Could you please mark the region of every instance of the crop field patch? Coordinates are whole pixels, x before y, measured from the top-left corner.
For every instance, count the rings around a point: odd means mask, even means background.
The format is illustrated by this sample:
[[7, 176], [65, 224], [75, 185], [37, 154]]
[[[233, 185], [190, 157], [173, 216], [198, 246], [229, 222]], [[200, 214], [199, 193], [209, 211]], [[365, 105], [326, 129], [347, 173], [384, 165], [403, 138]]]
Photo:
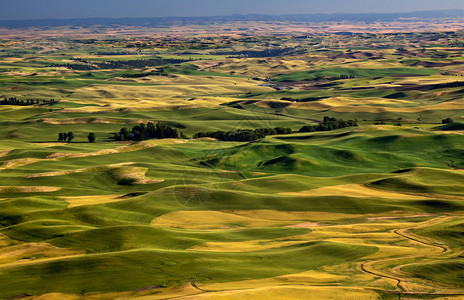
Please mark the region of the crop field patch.
[[462, 246], [464, 203], [464, 72], [462, 54], [464, 42], [462, 19], [447, 18], [430, 21], [419, 18], [377, 22], [328, 22], [220, 21], [189, 26], [178, 23], [155, 28], [136, 26], [75, 26], [20, 28], [0, 28], [0, 262], [0, 299], [370, 299], [460, 299], [464, 296]]
[[341, 185], [335, 186], [325, 187], [304, 191], [299, 192], [281, 193], [284, 195], [311, 196], [342, 196], [349, 195], [353, 197], [364, 198], [379, 198], [402, 199], [427, 199], [423, 196], [414, 195], [410, 194], [404, 194], [386, 191], [372, 189], [361, 185], [353, 184], [349, 184], [347, 185]]

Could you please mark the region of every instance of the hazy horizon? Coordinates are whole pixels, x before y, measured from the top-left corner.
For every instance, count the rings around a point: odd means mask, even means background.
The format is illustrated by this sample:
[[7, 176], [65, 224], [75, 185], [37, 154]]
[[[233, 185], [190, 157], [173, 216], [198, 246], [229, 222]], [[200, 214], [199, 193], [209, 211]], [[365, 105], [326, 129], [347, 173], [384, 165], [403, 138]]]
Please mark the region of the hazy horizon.
[[152, 17], [187, 17], [210, 16], [241, 14], [265, 14], [269, 15], [292, 14], [343, 13], [396, 13], [418, 11], [464, 9], [464, 2], [460, 0], [444, 0], [438, 3], [433, 0], [411, 0], [406, 2], [402, 0], [392, 0], [387, 3], [368, 0], [327, 0], [323, 2], [312, 0], [289, 0], [285, 1], [269, 0], [239, 0], [233, 1], [193, 0], [172, 0], [168, 2], [157, 0], [82, 0], [78, 1], [70, 0], [1, 0], [0, 5], [0, 20], [54, 19], [85, 18], [129, 18]]

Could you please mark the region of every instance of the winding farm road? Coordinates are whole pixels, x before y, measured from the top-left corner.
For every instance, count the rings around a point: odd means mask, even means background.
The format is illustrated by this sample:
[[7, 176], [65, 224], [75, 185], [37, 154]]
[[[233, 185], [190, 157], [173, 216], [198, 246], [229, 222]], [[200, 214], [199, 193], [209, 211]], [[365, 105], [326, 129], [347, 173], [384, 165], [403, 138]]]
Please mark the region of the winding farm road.
[[[415, 264], [415, 262], [410, 264], [400, 265], [390, 269], [391, 273], [387, 274], [378, 270], [375, 265], [383, 263], [396, 261], [399, 258], [385, 258], [362, 263], [360, 268], [363, 272], [390, 280], [394, 280], [399, 291], [388, 291], [382, 290], [382, 292], [393, 294], [402, 295], [423, 296], [427, 295], [444, 296], [462, 296], [464, 293], [437, 293], [415, 292], [409, 290], [406, 283], [409, 281], [398, 274], [402, 274], [401, 268], [407, 265]], [[419, 228], [426, 227], [442, 223], [453, 218], [449, 216], [445, 215], [420, 223], [416, 226], [409, 228], [397, 229], [392, 232], [402, 238], [414, 243], [418, 243], [424, 246], [441, 250], [438, 252], [434, 251], [427, 255], [422, 254], [405, 257], [400, 259], [438, 258], [442, 258], [444, 254], [452, 252], [450, 248], [444, 245], [437, 245], [437, 242], [425, 237], [414, 234], [410, 232]]]

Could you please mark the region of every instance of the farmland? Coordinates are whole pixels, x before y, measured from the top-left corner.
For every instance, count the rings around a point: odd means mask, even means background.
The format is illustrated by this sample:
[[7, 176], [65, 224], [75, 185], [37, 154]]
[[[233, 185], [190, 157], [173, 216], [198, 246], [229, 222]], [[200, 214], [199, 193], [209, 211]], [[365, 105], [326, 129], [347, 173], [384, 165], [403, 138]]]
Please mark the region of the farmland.
[[[41, 30], [31, 39], [31, 30], [0, 30], [0, 101], [0, 151], [0, 298], [51, 299], [256, 299], [450, 299], [464, 297], [463, 219], [464, 209], [464, 35], [463, 31], [380, 32], [363, 29], [364, 34], [296, 33], [291, 25], [277, 35], [259, 23], [264, 29], [258, 34], [212, 34], [206, 25], [196, 34], [176, 28], [169, 33], [127, 28], [119, 34], [109, 31], [85, 35], [79, 29], [61, 28], [66, 34], [53, 37], [53, 30]], [[183, 136], [158, 139], [144, 137], [121, 138], [121, 132], [150, 123], [166, 125]], [[204, 137], [194, 138], [199, 132], [235, 133], [279, 128], [253, 140]], [[74, 133], [71, 142], [58, 141], [59, 133]], [[94, 133], [96, 142], [88, 143], [88, 133]], [[357, 125], [330, 127], [350, 121]]]

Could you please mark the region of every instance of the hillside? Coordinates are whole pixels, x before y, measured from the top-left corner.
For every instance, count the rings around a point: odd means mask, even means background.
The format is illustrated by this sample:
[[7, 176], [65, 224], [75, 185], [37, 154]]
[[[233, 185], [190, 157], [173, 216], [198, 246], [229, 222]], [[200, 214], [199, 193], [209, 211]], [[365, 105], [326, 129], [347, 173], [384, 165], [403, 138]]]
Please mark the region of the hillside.
[[[462, 246], [464, 199], [463, 61], [464, 33], [454, 32], [389, 33], [354, 35], [334, 34], [294, 36], [273, 34], [248, 36], [182, 32], [177, 35], [157, 37], [136, 30], [130, 35], [99, 33], [84, 38], [80, 29], [67, 29], [70, 36], [49, 36], [51, 29], [23, 32], [14, 38], [3, 35], [0, 52], [0, 282], [0, 299], [454, 299], [464, 296]], [[206, 24], [199, 32], [215, 30]]]

